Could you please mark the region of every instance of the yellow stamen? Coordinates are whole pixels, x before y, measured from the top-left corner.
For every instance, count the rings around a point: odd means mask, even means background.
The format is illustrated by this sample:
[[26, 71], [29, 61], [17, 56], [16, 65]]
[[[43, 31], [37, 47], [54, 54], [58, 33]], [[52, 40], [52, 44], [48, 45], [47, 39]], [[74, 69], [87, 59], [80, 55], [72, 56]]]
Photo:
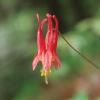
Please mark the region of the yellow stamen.
[[41, 73], [41, 77], [44, 76], [45, 78], [45, 83], [48, 84], [48, 77], [47, 79], [48, 76], [51, 72], [51, 70], [42, 70]]
[[47, 77], [51, 72], [51, 70], [42, 70], [41, 72], [41, 76], [43, 76]]

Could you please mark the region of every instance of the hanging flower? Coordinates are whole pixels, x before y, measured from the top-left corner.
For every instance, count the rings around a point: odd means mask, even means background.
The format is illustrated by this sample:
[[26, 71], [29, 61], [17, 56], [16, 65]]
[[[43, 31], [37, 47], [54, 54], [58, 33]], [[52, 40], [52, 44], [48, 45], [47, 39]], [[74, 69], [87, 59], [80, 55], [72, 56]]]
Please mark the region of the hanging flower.
[[[51, 66], [53, 65], [57, 68], [59, 68], [61, 64], [61, 63], [58, 56], [56, 51], [58, 38], [58, 21], [55, 15], [51, 16], [53, 15], [48, 14], [46, 15], [46, 19], [45, 17], [41, 22], [39, 16], [37, 13], [36, 18], [37, 16], [38, 25], [37, 40], [37, 46], [38, 50], [36, 55], [34, 59], [32, 64], [33, 70], [35, 69], [39, 61], [43, 62], [42, 63], [43, 67], [41, 71], [41, 76], [44, 76], [46, 80], [46, 84], [47, 82], [47, 77], [51, 72]], [[43, 27], [46, 22], [47, 22], [47, 33], [45, 38], [44, 39], [43, 32]], [[55, 27], [53, 27], [53, 26], [53, 21], [55, 25]]]

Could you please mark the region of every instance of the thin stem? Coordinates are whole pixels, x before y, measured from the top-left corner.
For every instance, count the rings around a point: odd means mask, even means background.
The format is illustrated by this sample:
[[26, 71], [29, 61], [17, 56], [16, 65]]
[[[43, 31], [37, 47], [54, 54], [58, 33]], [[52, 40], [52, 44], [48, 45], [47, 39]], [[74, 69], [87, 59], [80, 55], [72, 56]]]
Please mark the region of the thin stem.
[[64, 36], [59, 32], [60, 35], [67, 44], [68, 46], [69, 44], [69, 48], [70, 47], [83, 58], [94, 67], [97, 69], [100, 69], [98, 66], [87, 57], [84, 55], [78, 50], [70, 44], [68, 40], [66, 40]]

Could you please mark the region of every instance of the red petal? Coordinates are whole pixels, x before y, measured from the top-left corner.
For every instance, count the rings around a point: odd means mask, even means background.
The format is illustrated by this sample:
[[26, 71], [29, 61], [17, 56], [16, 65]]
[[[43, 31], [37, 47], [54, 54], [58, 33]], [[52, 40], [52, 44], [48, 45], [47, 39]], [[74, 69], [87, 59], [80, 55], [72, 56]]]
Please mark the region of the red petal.
[[52, 44], [53, 34], [51, 33], [53, 33], [52, 20], [52, 16], [48, 14], [47, 15], [48, 25], [46, 38], [46, 47], [49, 48], [50, 48], [50, 44]]
[[52, 16], [48, 14], [47, 13], [48, 25], [48, 31], [52, 32]]
[[54, 34], [53, 38], [54, 37], [53, 41], [54, 40], [53, 42], [55, 50], [57, 46], [58, 36], [58, 31], [59, 33], [58, 26], [58, 20], [54, 14], [53, 17], [53, 18], [55, 22], [55, 27], [53, 31], [53, 36]]
[[39, 62], [40, 58], [38, 54], [37, 54], [34, 59], [32, 65], [33, 71], [36, 67], [38, 62]]
[[55, 22], [55, 28], [58, 32], [58, 28], [59, 24], [58, 26], [58, 20], [56, 16], [54, 15], [53, 14], [53, 18]]
[[44, 68], [45, 70], [49, 70], [51, 66], [52, 56], [52, 54], [50, 50], [47, 50], [46, 54], [45, 52], [45, 61], [44, 65], [45, 63]]
[[46, 18], [42, 20], [41, 25], [41, 29], [43, 29], [43, 25], [46, 23], [47, 19], [48, 18]]
[[[46, 43], [47, 41], [46, 46], [46, 47], [50, 49], [51, 51], [56, 50], [58, 38], [58, 21], [55, 15], [54, 14], [52, 19], [52, 16], [48, 14], [47, 13], [48, 24], [48, 28], [46, 38]], [[53, 19], [55, 21], [55, 27], [54, 29], [52, 23]]]
[[39, 17], [38, 13], [36, 17], [37, 17], [38, 24], [39, 24], [37, 36], [37, 40], [38, 52], [42, 52], [45, 48], [45, 41], [42, 30], [43, 25], [45, 21], [45, 19], [41, 24]]
[[56, 52], [54, 50], [53, 55], [53, 59], [54, 59], [53, 63], [54, 63], [56, 68], [58, 68], [62, 65], [61, 64], [60, 60]]

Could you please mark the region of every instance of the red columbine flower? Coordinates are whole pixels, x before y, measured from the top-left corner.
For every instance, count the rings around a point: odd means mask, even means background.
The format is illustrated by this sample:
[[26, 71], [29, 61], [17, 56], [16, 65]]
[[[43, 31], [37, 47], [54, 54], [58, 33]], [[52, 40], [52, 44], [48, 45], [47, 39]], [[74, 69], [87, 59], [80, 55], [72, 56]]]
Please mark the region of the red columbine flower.
[[[53, 16], [48, 14], [47, 13], [46, 18], [44, 18], [41, 22], [39, 16], [37, 13], [37, 19], [39, 27], [38, 28], [37, 39], [37, 43], [38, 51], [34, 59], [32, 64], [33, 70], [34, 70], [37, 65], [38, 62], [41, 61], [43, 66], [41, 73], [41, 76], [45, 76], [46, 77], [50, 74], [51, 70], [51, 66], [54, 65], [55, 65], [56, 68], [59, 68], [61, 64], [58, 56], [56, 51], [58, 38], [58, 21], [55, 15], [54, 14]], [[43, 33], [43, 27], [46, 22], [47, 22], [48, 26], [47, 31], [46, 38], [44, 38]], [[55, 27], [53, 27], [53, 22], [55, 22]]]

